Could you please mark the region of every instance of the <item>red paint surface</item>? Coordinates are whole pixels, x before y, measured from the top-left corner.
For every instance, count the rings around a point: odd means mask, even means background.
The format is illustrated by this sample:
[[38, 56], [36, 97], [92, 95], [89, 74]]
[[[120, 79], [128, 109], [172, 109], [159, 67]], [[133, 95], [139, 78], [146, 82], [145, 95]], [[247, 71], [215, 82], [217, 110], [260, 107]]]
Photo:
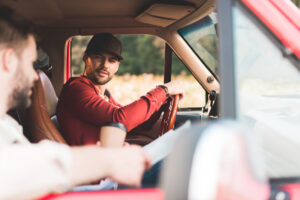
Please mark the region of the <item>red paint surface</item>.
[[300, 11], [294, 4], [289, 1], [283, 0], [242, 0], [243, 3], [263, 22], [274, 34], [285, 46], [288, 49], [296, 55], [300, 60]]
[[151, 188], [149, 189], [133, 189], [129, 190], [105, 191], [76, 192], [72, 192], [60, 194], [51, 194], [39, 199], [40, 200], [100, 200], [98, 199], [105, 200], [158, 200], [162, 200], [164, 199], [164, 195], [163, 191], [157, 188]]
[[71, 63], [71, 44], [72, 38], [68, 40], [67, 43], [67, 51], [66, 66], [66, 81], [68, 81], [71, 75], [70, 71]]

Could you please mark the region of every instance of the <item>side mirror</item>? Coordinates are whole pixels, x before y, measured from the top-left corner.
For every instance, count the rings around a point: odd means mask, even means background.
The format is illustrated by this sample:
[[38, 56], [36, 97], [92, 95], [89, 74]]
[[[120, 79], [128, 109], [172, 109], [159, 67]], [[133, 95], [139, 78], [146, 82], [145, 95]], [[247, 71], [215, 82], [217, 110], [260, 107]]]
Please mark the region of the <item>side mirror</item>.
[[180, 136], [174, 146], [175, 147], [163, 166], [160, 184], [165, 193], [166, 199], [229, 199], [233, 200], [248, 199], [267, 199], [270, 195], [270, 188], [263, 170], [261, 157], [257, 150], [257, 144], [252, 136], [243, 131], [231, 122], [221, 121], [209, 124], [205, 126], [199, 124], [193, 125], [189, 132]]

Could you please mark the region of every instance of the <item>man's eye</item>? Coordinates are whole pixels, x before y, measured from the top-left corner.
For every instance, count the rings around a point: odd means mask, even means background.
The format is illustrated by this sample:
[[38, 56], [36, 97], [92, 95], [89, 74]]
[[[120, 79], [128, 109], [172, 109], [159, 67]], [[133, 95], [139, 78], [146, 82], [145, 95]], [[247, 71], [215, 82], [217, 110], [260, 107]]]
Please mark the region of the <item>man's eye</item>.
[[119, 60], [116, 58], [110, 58], [109, 61], [113, 63], [117, 62]]

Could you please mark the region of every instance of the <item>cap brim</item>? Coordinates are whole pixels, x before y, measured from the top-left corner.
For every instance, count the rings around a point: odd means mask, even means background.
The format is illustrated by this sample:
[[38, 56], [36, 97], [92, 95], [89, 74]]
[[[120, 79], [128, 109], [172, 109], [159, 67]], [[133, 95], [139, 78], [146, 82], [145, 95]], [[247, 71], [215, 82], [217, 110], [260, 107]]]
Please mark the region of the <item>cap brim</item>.
[[[117, 54], [114, 52], [106, 52], [108, 53], [115, 54], [113, 55], [117, 56], [119, 60], [123, 60], [123, 57], [122, 56]], [[105, 52], [104, 50], [103, 52]]]

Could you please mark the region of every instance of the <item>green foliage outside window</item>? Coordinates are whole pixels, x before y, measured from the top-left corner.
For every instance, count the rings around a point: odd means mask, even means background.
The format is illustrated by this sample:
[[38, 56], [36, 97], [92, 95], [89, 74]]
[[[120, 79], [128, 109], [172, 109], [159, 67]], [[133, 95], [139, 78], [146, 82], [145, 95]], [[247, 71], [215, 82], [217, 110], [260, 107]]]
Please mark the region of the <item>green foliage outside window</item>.
[[293, 4], [294, 2], [296, 6], [300, 8], [300, 0], [292, 0]]
[[[138, 75], [145, 73], [149, 73], [153, 74], [162, 75], [164, 70], [164, 54], [165, 42], [162, 40], [156, 37], [148, 35], [116, 35], [122, 43], [123, 47], [122, 57], [125, 59], [121, 61], [119, 69], [117, 74], [122, 75], [126, 73]], [[84, 51], [91, 36], [78, 36], [72, 38], [72, 74], [77, 75], [82, 74], [84, 69], [84, 63], [82, 62], [82, 58]], [[173, 54], [172, 65], [172, 73], [175, 75], [184, 74], [188, 74], [187, 70], [179, 59]]]
[[134, 74], [150, 73], [157, 74], [163, 74], [163, 69], [164, 61], [161, 52], [163, 47], [159, 46], [155, 46], [154, 43], [155, 38], [147, 35], [138, 35], [140, 36], [132, 35], [121, 35], [117, 37], [122, 41], [123, 47], [123, 51], [122, 55], [124, 59], [121, 63], [119, 69], [119, 74], [129, 73]]

